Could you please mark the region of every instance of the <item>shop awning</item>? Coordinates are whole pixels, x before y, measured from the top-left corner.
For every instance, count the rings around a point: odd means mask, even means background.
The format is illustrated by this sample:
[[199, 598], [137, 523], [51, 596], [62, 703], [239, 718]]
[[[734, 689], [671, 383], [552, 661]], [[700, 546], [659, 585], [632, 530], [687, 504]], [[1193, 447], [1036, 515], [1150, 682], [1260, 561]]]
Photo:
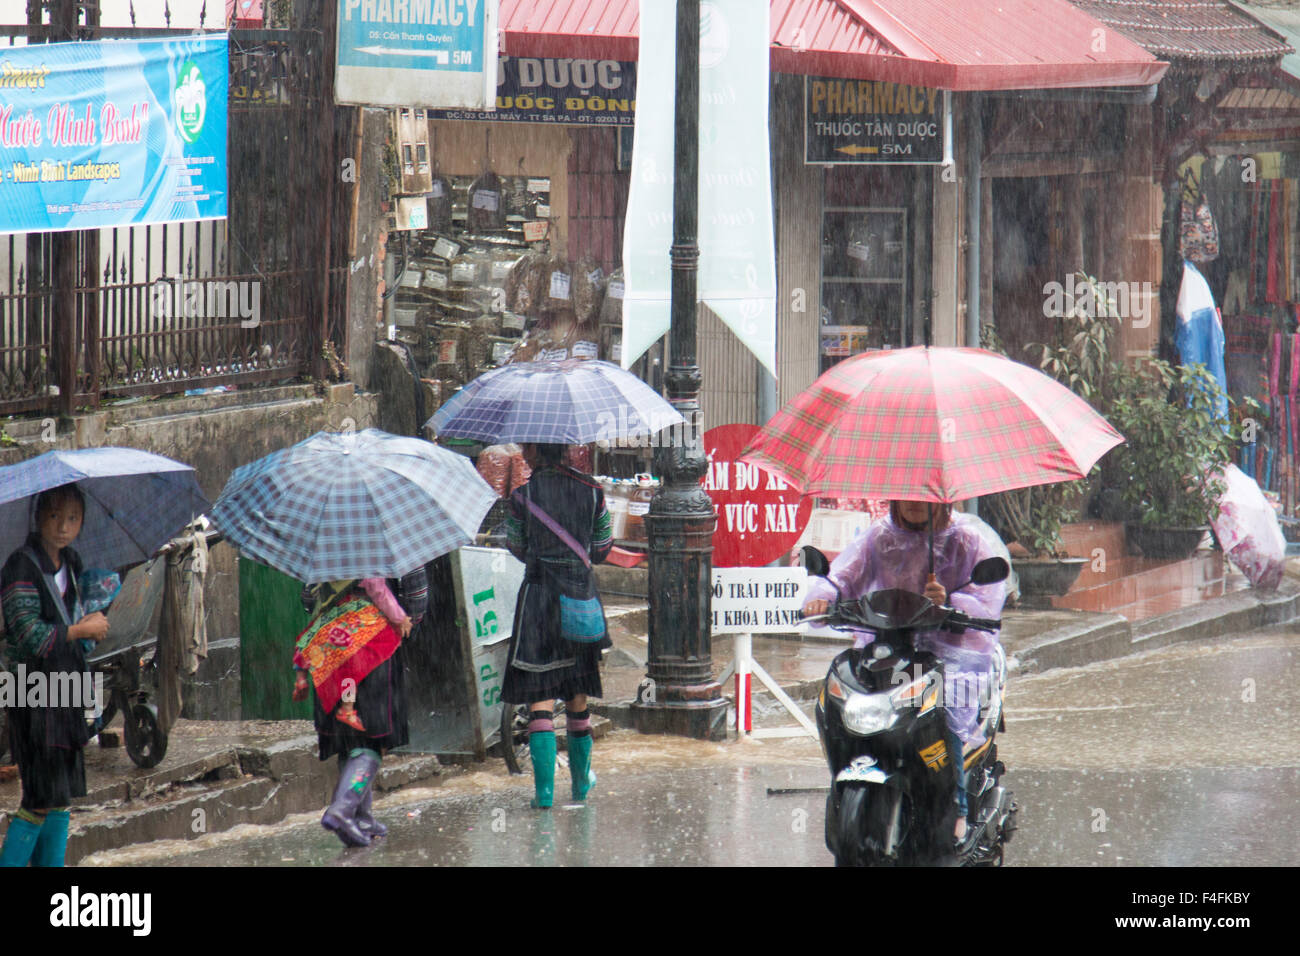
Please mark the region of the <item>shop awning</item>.
[[[1168, 66], [1113, 29], [1109, 29], [1064, 0], [941, 0], [771, 0], [772, 67], [775, 72], [897, 82], [959, 91], [1150, 85], [1158, 82]], [[504, 54], [513, 56], [636, 59], [638, 0], [501, 0], [500, 17]]]
[[1276, 32], [1292, 47], [1292, 51], [1282, 57], [1278, 69], [1294, 78], [1300, 79], [1300, 51], [1300, 31], [1300, 8], [1289, 9], [1274, 7], [1267, 7], [1242, 3], [1237, 6], [1257, 19]]
[[1188, 61], [1202, 65], [1209, 63], [1246, 65], [1278, 58], [1294, 51], [1281, 37], [1262, 24], [1261, 8], [1252, 8], [1249, 14], [1226, 0], [1074, 0], [1074, 5], [1156, 55], [1173, 60]]

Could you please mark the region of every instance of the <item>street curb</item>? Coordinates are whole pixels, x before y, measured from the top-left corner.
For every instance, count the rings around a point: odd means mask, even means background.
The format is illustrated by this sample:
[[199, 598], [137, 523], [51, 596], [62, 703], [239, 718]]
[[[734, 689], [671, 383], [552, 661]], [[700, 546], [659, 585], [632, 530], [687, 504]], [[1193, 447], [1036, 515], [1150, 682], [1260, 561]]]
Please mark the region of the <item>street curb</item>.
[[[76, 802], [65, 860], [71, 866], [90, 854], [166, 839], [190, 840], [204, 834], [224, 831], [241, 824], [272, 825], [294, 814], [323, 810], [330, 800], [337, 778], [336, 761], [319, 761], [316, 737], [305, 735], [254, 747], [228, 748], [160, 772], [101, 788]], [[382, 793], [410, 785], [437, 786], [448, 771], [434, 755], [396, 754], [384, 761], [374, 787]]]
[[1087, 626], [1081, 629], [1072, 625], [1060, 626], [1018, 645], [1010, 653], [1012, 670], [1031, 672], [1066, 666], [1074, 666], [1121, 657], [1186, 641], [1214, 638], [1261, 628], [1289, 623], [1300, 617], [1300, 586], [1288, 579], [1276, 592], [1240, 591], [1207, 600], [1197, 605], [1133, 623], [1117, 615], [1091, 615]]
[[1118, 614], [1089, 614], [1082, 621], [1056, 626], [1007, 648], [1009, 669], [1013, 672], [1027, 672], [1082, 665], [1128, 653], [1131, 642], [1131, 623]]

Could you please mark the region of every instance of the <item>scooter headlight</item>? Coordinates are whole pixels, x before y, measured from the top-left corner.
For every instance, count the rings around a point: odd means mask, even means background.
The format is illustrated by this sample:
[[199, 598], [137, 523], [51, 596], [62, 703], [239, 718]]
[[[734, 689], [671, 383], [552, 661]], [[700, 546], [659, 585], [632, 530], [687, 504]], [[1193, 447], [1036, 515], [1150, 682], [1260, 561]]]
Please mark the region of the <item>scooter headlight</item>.
[[852, 693], [844, 706], [843, 717], [846, 728], [859, 735], [869, 735], [881, 732], [892, 726], [897, 719], [897, 713], [889, 694], [866, 694]]

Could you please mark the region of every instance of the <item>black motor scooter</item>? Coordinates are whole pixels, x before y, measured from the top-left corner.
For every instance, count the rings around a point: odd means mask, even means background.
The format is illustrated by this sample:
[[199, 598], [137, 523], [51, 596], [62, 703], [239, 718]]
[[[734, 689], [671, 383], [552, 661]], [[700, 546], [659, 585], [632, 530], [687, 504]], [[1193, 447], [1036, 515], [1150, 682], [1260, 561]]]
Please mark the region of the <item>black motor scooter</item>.
[[[839, 629], [874, 631], [875, 641], [864, 648], [847, 650], [833, 660], [816, 707], [816, 721], [832, 778], [825, 816], [825, 838], [838, 866], [934, 865], [1001, 865], [1004, 844], [1014, 833], [1017, 807], [1012, 793], [1000, 785], [1006, 767], [997, 758], [995, 734], [1004, 727], [1001, 708], [1006, 663], [999, 647], [992, 686], [966, 689], [979, 695], [980, 719], [986, 742], [968, 755], [950, 753], [944, 716], [944, 663], [935, 655], [915, 649], [915, 633], [932, 630], [997, 632], [1002, 622], [971, 617], [953, 608], [937, 606], [921, 595], [901, 589], [876, 591], [857, 601], [838, 597], [826, 614], [813, 617]], [[956, 759], [963, 759], [968, 773], [968, 829], [964, 841], [954, 846]], [[970, 583], [989, 584], [1006, 579], [1010, 570], [1006, 560], [994, 556], [975, 565]], [[802, 549], [808, 573], [825, 577], [830, 570], [826, 557], [814, 548]]]

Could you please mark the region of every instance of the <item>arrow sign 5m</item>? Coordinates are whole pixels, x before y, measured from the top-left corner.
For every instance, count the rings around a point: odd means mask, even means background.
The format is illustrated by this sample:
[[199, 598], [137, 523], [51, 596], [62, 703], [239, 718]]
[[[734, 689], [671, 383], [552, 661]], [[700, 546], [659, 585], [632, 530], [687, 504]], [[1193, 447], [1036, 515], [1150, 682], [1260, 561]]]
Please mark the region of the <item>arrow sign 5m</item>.
[[366, 106], [493, 110], [497, 80], [497, 26], [498, 0], [338, 0], [335, 101], [340, 104]]

